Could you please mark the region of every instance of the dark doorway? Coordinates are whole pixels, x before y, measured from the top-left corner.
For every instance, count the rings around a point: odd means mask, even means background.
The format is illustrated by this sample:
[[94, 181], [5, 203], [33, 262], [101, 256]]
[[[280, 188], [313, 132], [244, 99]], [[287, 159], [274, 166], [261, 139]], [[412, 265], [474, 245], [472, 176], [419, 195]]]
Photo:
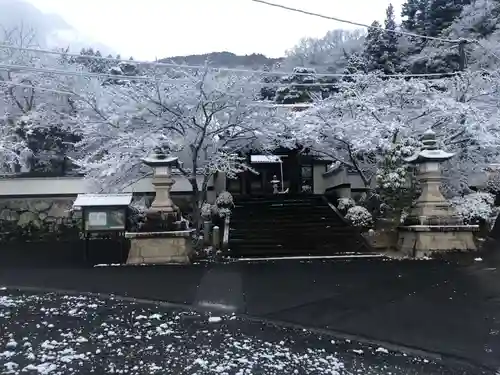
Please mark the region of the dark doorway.
[[302, 174], [306, 171], [306, 175], [307, 183], [312, 183], [312, 164], [303, 171], [301, 167], [302, 160], [298, 155], [297, 151], [289, 150], [270, 155], [252, 154], [248, 156], [248, 162], [254, 171], [247, 171], [240, 174], [236, 179], [228, 179], [226, 185], [229, 192], [238, 195], [251, 195], [256, 196], [273, 194], [273, 185], [271, 181], [275, 178], [279, 181], [278, 188], [279, 191], [288, 191], [288, 194], [296, 194], [300, 193], [304, 183]]

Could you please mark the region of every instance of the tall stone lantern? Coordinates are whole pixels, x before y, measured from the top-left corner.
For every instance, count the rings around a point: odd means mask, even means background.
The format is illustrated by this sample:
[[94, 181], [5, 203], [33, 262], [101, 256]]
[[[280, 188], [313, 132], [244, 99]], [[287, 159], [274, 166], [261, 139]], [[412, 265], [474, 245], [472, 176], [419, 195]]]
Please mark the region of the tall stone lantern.
[[462, 218], [456, 215], [449, 202], [445, 199], [440, 190], [442, 180], [441, 163], [451, 159], [455, 154], [439, 149], [437, 145], [436, 134], [430, 129], [423, 134], [422, 141], [424, 147], [405, 161], [417, 166], [417, 177], [421, 186], [421, 194], [412, 208], [403, 225], [399, 227], [398, 248], [407, 255], [418, 257], [426, 256], [436, 252], [453, 251], [476, 250], [472, 232], [479, 230], [479, 226], [469, 225], [464, 225]]
[[152, 213], [176, 214], [178, 212], [178, 208], [172, 201], [170, 194], [172, 187], [175, 183], [175, 181], [172, 177], [172, 168], [178, 164], [178, 158], [166, 155], [162, 153], [154, 153], [146, 158], [142, 159], [143, 163], [153, 169], [153, 176], [152, 181], [155, 191], [155, 197], [149, 210]]

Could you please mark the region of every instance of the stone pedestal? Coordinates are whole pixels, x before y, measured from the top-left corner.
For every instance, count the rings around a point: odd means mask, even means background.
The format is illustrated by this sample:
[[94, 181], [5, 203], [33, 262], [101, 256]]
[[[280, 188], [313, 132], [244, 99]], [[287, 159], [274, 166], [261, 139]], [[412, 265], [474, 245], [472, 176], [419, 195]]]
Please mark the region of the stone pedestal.
[[437, 252], [462, 251], [472, 251], [476, 250], [473, 233], [479, 230], [479, 226], [464, 225], [446, 226], [415, 225], [413, 226], [404, 226], [399, 228], [398, 249], [405, 255], [417, 258], [427, 257]]
[[176, 231], [174, 232], [162, 232], [126, 233], [125, 237], [131, 240], [131, 246], [127, 261], [127, 264], [167, 264], [171, 263], [180, 264], [190, 264], [193, 251], [191, 237], [192, 231]]

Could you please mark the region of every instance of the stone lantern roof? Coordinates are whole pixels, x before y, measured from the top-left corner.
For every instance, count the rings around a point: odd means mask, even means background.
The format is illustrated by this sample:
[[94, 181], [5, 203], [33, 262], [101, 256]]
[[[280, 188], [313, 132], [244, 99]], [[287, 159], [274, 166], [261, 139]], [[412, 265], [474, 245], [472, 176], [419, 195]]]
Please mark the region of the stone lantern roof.
[[143, 163], [151, 167], [157, 167], [172, 166], [176, 165], [178, 161], [178, 157], [171, 156], [161, 153], [153, 153], [147, 157], [142, 159]]
[[414, 164], [419, 164], [427, 162], [443, 162], [452, 158], [456, 153], [450, 153], [442, 150], [437, 147], [436, 133], [431, 129], [429, 129], [423, 133], [422, 139], [423, 147], [413, 155], [405, 159], [406, 162]]

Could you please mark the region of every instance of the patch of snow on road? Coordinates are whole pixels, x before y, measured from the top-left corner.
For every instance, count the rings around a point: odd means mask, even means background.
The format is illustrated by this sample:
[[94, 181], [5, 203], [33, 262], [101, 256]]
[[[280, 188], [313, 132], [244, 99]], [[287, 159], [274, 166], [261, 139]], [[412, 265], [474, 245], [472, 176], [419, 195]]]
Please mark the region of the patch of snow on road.
[[[349, 340], [341, 341], [325, 340], [326, 346], [308, 341], [309, 330], [278, 331], [270, 336], [260, 335], [270, 329], [256, 323], [250, 323], [233, 316], [210, 316], [191, 311], [179, 311], [152, 305], [121, 301], [112, 298], [104, 299], [88, 295], [74, 296], [51, 293], [35, 294], [14, 292], [0, 297], [0, 311], [5, 312], [0, 317], [0, 373], [26, 375], [70, 375], [95, 373], [160, 375], [165, 374], [270, 374], [286, 374], [343, 375], [352, 374], [377, 375], [388, 372], [386, 366], [379, 367], [365, 364], [367, 357], [389, 352], [383, 348], [366, 348]], [[255, 328], [243, 329], [249, 324], [257, 324]], [[346, 359], [351, 361], [350, 367], [346, 367]], [[307, 340], [299, 345], [296, 340]]]

